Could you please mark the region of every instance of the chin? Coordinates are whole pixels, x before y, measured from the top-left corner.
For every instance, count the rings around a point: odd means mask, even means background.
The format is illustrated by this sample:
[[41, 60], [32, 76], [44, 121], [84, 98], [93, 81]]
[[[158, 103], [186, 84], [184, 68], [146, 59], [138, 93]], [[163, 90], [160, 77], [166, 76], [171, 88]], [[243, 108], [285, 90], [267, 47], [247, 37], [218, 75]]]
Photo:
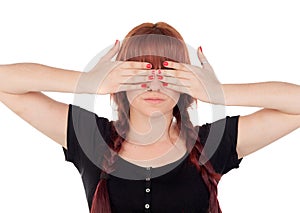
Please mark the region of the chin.
[[146, 111], [144, 111], [144, 114], [148, 116], [149, 117], [162, 117], [171, 113], [171, 115], [173, 111], [173, 107], [172, 109], [150, 109]]
[[147, 113], [149, 117], [161, 117], [165, 115], [165, 112], [157, 110], [155, 111], [151, 111]]

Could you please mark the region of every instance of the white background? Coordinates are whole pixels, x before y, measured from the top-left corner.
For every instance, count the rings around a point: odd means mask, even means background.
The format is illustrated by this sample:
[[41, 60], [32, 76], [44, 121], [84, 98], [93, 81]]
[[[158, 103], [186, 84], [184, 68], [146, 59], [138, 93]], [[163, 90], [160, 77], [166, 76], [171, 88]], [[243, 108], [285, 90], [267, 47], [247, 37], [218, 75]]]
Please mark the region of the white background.
[[[1, 0], [0, 5], [0, 64], [20, 62], [35, 62], [58, 67], [82, 71], [89, 61], [100, 51], [118, 39], [122, 40], [126, 33], [135, 26], [144, 22], [166, 21], [180, 31], [186, 42], [194, 47], [201, 45], [205, 54], [212, 65], [221, 83], [238, 83], [268, 81], [284, 81], [299, 84], [300, 65], [299, 60], [300, 40], [299, 24], [300, 16], [298, 2], [290, 0], [274, 1], [240, 1], [236, 0], [218, 1], [121, 1], [79, 1], [75, 0], [61, 1], [56, 0], [48, 1], [31, 1]], [[0, 104], [0, 204], [0, 212], [81, 212], [89, 212], [80, 175], [72, 164], [65, 162], [61, 147], [40, 133], [15, 115], [2, 104]], [[299, 212], [300, 169], [300, 130], [296, 131], [273, 144], [245, 158], [240, 167], [224, 176], [219, 186], [219, 199], [224, 213], [267, 212]], [[244, 115], [252, 112], [256, 109], [237, 107], [227, 107], [228, 115]], [[74, 95], [47, 93], [53, 98], [68, 103], [72, 103]], [[109, 99], [98, 107], [99, 113], [107, 117], [110, 113]], [[199, 107], [199, 118], [206, 118], [209, 113], [209, 107]]]

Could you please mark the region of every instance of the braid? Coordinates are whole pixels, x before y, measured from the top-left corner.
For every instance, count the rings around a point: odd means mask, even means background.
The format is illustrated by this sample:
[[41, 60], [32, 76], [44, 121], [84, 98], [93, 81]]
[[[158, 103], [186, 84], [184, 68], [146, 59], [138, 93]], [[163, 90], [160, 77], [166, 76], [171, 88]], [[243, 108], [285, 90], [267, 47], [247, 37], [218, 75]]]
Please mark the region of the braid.
[[[210, 162], [207, 160], [205, 164], [200, 165], [199, 161], [200, 157], [205, 157], [203, 151], [203, 146], [199, 139], [198, 134], [190, 120], [189, 115], [187, 111], [187, 106], [191, 101], [191, 97], [184, 95], [182, 95], [176, 106], [173, 111], [173, 114], [177, 120], [177, 124], [179, 129], [180, 129], [182, 125], [182, 133], [184, 138], [186, 138], [186, 142], [187, 150], [190, 152], [189, 161], [195, 165], [197, 169], [200, 173], [205, 183], [210, 194], [209, 203], [209, 211], [212, 213], [221, 213], [221, 211], [217, 197], [217, 185], [222, 175], [216, 173], [213, 168]], [[183, 97], [186, 96], [186, 98]]]
[[[117, 160], [118, 153], [120, 150], [129, 128], [128, 118], [129, 112], [129, 106], [128, 101], [124, 100], [124, 95], [118, 93], [114, 94], [116, 102], [120, 108], [118, 110], [118, 120], [114, 122], [111, 128], [111, 139], [108, 144], [110, 149], [107, 149], [103, 157], [102, 165], [102, 169], [97, 187], [95, 191], [92, 203], [91, 213], [111, 213], [110, 203], [108, 190], [107, 186], [107, 175], [113, 171], [114, 171], [114, 165]], [[122, 104], [118, 103], [122, 101]], [[106, 178], [102, 178], [104, 175]]]
[[[201, 155], [201, 157], [205, 157], [203, 153], [203, 146], [200, 141], [198, 134], [190, 120], [187, 110], [193, 99], [189, 96], [185, 95], [181, 95], [177, 105], [173, 108], [173, 115], [177, 121], [177, 126], [180, 132], [182, 132], [184, 138], [186, 138], [186, 142], [187, 150], [190, 152], [189, 161], [194, 164], [201, 175], [206, 185], [210, 195], [209, 202], [209, 209], [210, 213], [221, 213], [221, 211], [217, 197], [217, 186], [221, 176], [215, 172], [211, 164], [208, 160], [200, 166], [199, 160]], [[118, 105], [118, 119], [111, 127], [111, 139], [112, 143], [109, 143], [110, 150], [109, 148], [104, 155], [103, 162], [103, 171], [101, 172], [101, 176], [110, 173], [114, 170], [113, 166], [117, 158], [117, 154], [120, 150], [129, 127], [128, 119], [129, 115], [129, 105], [128, 101], [125, 97], [124, 94], [116, 93], [114, 99]], [[95, 192], [92, 204], [91, 213], [109, 213], [111, 212], [109, 196], [107, 186], [107, 179], [101, 177]], [[120, 104], [121, 101], [124, 104]]]

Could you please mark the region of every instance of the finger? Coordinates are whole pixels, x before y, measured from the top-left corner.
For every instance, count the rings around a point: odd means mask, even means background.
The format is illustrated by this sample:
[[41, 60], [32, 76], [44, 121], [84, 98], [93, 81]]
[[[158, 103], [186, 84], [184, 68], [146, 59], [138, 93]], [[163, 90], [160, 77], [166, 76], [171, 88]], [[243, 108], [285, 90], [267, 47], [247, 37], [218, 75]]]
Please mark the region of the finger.
[[150, 83], [152, 80], [153, 82], [154, 76], [150, 77], [152, 75], [148, 76], [140, 76], [134, 75], [136, 76], [121, 77], [119, 83], [126, 84], [124, 83], [129, 84], [135, 84], [140, 83], [138, 84], [145, 83]]
[[189, 87], [184, 86], [180, 86], [171, 84], [163, 84], [166, 89], [169, 89], [180, 93], [184, 93], [189, 94]]
[[197, 53], [199, 60], [201, 64], [204, 69], [211, 69], [211, 67], [207, 59], [204, 54], [203, 55], [202, 49], [200, 46], [197, 51]]
[[135, 90], [146, 90], [147, 88], [147, 84], [143, 83], [144, 84], [120, 84], [118, 87], [116, 92], [128, 91]]
[[118, 52], [120, 48], [120, 43], [117, 39], [113, 47], [99, 60], [100, 62], [105, 61], [110, 61]]
[[188, 79], [182, 79], [171, 77], [163, 77], [163, 79], [159, 81], [161, 81], [161, 82], [170, 84], [180, 86], [189, 87], [187, 86], [191, 85], [191, 81]]
[[185, 64], [183, 63], [179, 63], [171, 61], [164, 61], [163, 64], [164, 67], [168, 68], [172, 68], [178, 70], [176, 69], [181, 70], [185, 70], [186, 68]]
[[155, 70], [149, 70], [133, 69], [120, 69], [122, 70], [118, 70], [118, 71], [121, 77], [122, 76], [132, 76], [137, 75], [144, 76], [153, 75], [155, 74]]
[[158, 75], [166, 76], [170, 76], [178, 78], [188, 79], [191, 78], [191, 74], [190, 70], [186, 69], [187, 70], [179, 70], [181, 69], [175, 70], [170, 70], [165, 69], [161, 70], [158, 70]]
[[152, 65], [151, 64], [147, 62], [143, 62], [129, 61], [124, 61], [126, 62], [122, 62], [119, 67], [121, 68], [128, 69], [151, 69], [152, 67]]
[[[166, 73], [174, 74], [172, 75], [177, 77], [181, 76], [183, 79], [186, 74], [187, 76], [187, 73], [192, 74], [189, 72], [193, 72], [193, 73], [197, 70], [201, 69], [201, 68], [190, 64], [180, 63], [169, 61], [165, 61], [164, 64], [164, 66], [168, 68], [172, 68], [173, 70], [174, 71], [170, 70], [172, 71], [167, 70]], [[180, 71], [184, 73], [179, 74], [178, 75], [176, 71]], [[166, 70], [165, 68], [164, 70]]]

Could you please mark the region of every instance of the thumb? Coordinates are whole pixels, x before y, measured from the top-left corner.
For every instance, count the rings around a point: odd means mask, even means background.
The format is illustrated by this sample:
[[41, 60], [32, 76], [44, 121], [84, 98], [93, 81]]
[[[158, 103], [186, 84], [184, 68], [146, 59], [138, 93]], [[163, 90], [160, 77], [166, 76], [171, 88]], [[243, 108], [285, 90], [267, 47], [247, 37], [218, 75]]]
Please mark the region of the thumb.
[[117, 39], [114, 45], [100, 60], [100, 62], [105, 61], [109, 61], [119, 52], [120, 46], [120, 41], [118, 40]]
[[205, 55], [203, 53], [201, 45], [198, 49], [197, 54], [200, 62], [203, 68], [208, 69], [212, 69], [212, 68], [209, 63]]

